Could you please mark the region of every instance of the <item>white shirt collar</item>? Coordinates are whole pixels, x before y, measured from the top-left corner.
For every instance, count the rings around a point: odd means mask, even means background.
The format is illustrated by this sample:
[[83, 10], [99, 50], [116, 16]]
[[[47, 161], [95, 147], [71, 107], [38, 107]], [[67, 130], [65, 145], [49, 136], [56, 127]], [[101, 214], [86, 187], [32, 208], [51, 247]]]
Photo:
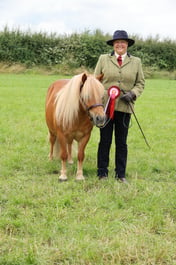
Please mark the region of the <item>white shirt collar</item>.
[[[123, 62], [125, 58], [127, 54], [127, 53], [124, 54], [120, 56], [122, 56], [122, 60]], [[119, 56], [120, 55], [115, 52], [115, 55], [118, 59]]]

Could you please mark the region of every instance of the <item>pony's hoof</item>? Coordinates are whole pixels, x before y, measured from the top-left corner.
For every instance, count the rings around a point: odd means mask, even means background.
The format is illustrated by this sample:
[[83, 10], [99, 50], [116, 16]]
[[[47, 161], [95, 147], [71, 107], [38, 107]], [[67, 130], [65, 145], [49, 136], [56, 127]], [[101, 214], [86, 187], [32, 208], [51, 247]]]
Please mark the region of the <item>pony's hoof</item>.
[[53, 160], [53, 156], [49, 154], [48, 157], [49, 161], [52, 161]]
[[63, 175], [62, 175], [60, 176], [59, 177], [59, 181], [62, 182], [67, 181], [67, 176]]
[[68, 164], [73, 164], [73, 160], [71, 158], [69, 161], [68, 159]]
[[76, 181], [84, 181], [85, 179], [86, 178], [82, 175], [78, 176], [76, 176]]

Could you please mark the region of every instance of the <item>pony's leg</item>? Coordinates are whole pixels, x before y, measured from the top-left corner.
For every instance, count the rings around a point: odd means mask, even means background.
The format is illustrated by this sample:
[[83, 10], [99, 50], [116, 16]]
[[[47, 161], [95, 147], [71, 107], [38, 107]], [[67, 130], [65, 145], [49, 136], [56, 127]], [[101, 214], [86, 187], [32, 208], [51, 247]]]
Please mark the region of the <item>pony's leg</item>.
[[67, 181], [66, 165], [66, 160], [62, 160], [61, 163], [61, 169], [59, 179], [61, 181]]
[[84, 180], [85, 178], [83, 174], [83, 163], [85, 154], [84, 151], [87, 144], [89, 140], [90, 136], [90, 134], [87, 134], [84, 138], [83, 137], [79, 143], [78, 141], [78, 158], [77, 169], [76, 180]]
[[67, 145], [68, 149], [67, 147], [68, 151], [68, 162], [69, 164], [73, 164], [72, 153], [72, 143], [70, 143]]
[[54, 145], [56, 140], [56, 136], [54, 135], [50, 132], [49, 131], [50, 136], [49, 134], [50, 148], [49, 159], [52, 160], [53, 158], [53, 153]]
[[60, 146], [60, 151], [61, 165], [61, 169], [59, 179], [61, 181], [65, 181], [67, 180], [67, 176], [66, 163], [68, 157], [67, 148], [67, 144], [64, 138], [65, 137], [61, 137], [59, 138]]
[[85, 178], [83, 174], [83, 161], [79, 160], [81, 161], [78, 160], [77, 167], [76, 180], [84, 180]]

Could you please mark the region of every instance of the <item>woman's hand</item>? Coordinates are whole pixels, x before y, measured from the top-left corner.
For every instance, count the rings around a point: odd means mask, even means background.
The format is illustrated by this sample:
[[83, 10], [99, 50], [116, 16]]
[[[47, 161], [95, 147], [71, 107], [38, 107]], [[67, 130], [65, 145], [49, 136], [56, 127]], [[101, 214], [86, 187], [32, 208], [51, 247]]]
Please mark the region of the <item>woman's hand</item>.
[[120, 99], [124, 101], [124, 102], [128, 104], [129, 103], [134, 101], [135, 99], [136, 101], [136, 96], [134, 92], [132, 91], [130, 91], [126, 93], [122, 96], [121, 97]]

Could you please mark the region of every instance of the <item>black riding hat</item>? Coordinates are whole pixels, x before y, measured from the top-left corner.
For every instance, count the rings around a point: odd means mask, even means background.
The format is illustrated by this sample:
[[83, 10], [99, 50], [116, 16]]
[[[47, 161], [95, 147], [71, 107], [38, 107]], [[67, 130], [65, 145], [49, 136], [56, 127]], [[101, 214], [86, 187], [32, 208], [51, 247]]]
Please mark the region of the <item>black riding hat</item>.
[[111, 46], [113, 46], [113, 42], [116, 40], [126, 40], [128, 43], [128, 47], [132, 46], [135, 42], [133, 39], [128, 38], [128, 35], [126, 31], [122, 30], [119, 30], [115, 31], [113, 35], [113, 39], [107, 41], [106, 43]]

